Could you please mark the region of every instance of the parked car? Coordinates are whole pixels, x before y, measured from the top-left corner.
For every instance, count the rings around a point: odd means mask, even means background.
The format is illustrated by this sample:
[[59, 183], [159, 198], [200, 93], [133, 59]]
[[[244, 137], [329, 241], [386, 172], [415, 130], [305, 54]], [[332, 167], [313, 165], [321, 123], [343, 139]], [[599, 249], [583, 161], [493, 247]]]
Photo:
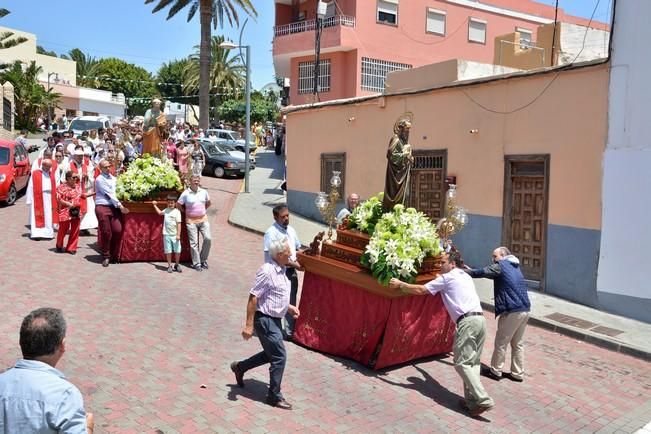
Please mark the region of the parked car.
[[80, 136], [84, 131], [97, 130], [101, 128], [107, 129], [111, 127], [111, 122], [109, 118], [105, 116], [80, 116], [82, 117], [77, 117], [70, 123], [69, 130], [73, 131], [75, 137]]
[[31, 173], [31, 164], [29, 158], [29, 154], [22, 144], [16, 142], [4, 140], [0, 140], [0, 200], [11, 206], [16, 200], [20, 191], [26, 189]]
[[[245, 146], [245, 140], [241, 138], [239, 133], [231, 130], [219, 129], [207, 129], [205, 132], [205, 139], [219, 143], [231, 149], [244, 152]], [[255, 151], [256, 147], [255, 141], [252, 137], [249, 146], [249, 152]]]
[[[210, 173], [219, 178], [226, 176], [233, 176], [244, 175], [245, 171], [245, 156], [243, 152], [230, 150], [221, 144], [211, 142], [203, 139], [200, 144], [204, 153], [205, 161], [204, 173]], [[255, 169], [255, 159], [250, 159], [250, 170]]]

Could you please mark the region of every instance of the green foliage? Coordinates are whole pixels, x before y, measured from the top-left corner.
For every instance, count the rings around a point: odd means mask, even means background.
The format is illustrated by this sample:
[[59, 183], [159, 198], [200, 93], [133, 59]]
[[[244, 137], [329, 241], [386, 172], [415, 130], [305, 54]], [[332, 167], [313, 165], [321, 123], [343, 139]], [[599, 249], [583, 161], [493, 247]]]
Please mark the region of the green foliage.
[[58, 55], [56, 52], [47, 50], [43, 47], [39, 45], [37, 45], [36, 50], [38, 54], [47, 55], [47, 56], [58, 57]]
[[177, 85], [164, 84], [167, 83], [174, 83], [183, 84], [185, 80], [185, 71], [188, 66], [189, 60], [186, 58], [181, 60], [176, 59], [163, 63], [159, 69], [156, 76], [157, 81], [156, 86], [159, 92], [167, 99], [174, 102], [191, 104], [196, 104], [199, 99], [194, 100], [187, 98], [178, 98], [185, 95], [184, 87]]
[[117, 196], [120, 200], [131, 201], [138, 201], [147, 199], [162, 191], [180, 191], [183, 187], [178, 173], [174, 168], [171, 161], [159, 159], [146, 154], [130, 164], [126, 172], [118, 176], [116, 191]]
[[[139, 97], [152, 98], [158, 95], [158, 91], [154, 83], [153, 77], [148, 71], [143, 68], [116, 58], [105, 58], [99, 60], [97, 66], [97, 76], [102, 77], [108, 77], [111, 79], [99, 78], [97, 88], [101, 89], [108, 90], [114, 93], [123, 93], [127, 99], [131, 97]], [[134, 101], [129, 103], [129, 115], [142, 115], [150, 105], [150, 101]]]
[[[0, 49], [5, 49], [13, 47], [18, 45], [28, 40], [24, 37], [16, 37], [14, 33], [10, 31], [6, 31], [4, 32], [0, 32]], [[0, 18], [7, 16], [11, 12], [4, 8], [0, 8]]]
[[[275, 102], [270, 101], [264, 97], [260, 92], [253, 92], [251, 96], [251, 123], [258, 122], [266, 122], [268, 121], [275, 122], [278, 116], [279, 110]], [[246, 107], [244, 98], [243, 99], [233, 100], [224, 101], [218, 109], [220, 118], [225, 121], [231, 123], [236, 123], [245, 124], [246, 118]]]
[[379, 193], [378, 195], [374, 196], [363, 202], [359, 206], [354, 209], [352, 214], [348, 217], [348, 229], [352, 229], [361, 231], [370, 235], [373, 235], [376, 225], [382, 214], [382, 207], [383, 193]]
[[76, 67], [77, 85], [83, 87], [97, 88], [98, 84], [98, 80], [95, 78], [98, 73], [98, 68], [99, 62], [93, 57], [84, 53], [80, 49], [76, 48], [69, 51], [68, 55], [69, 59], [76, 62]]
[[51, 91], [46, 90], [44, 86], [38, 81], [38, 76], [42, 72], [42, 68], [37, 66], [34, 61], [26, 65], [18, 61], [14, 61], [9, 67], [0, 74], [0, 81], [5, 82], [11, 82], [14, 87], [15, 116], [15, 127], [18, 129], [28, 129], [33, 130], [38, 116], [47, 111], [48, 107], [56, 107], [61, 94]]
[[[210, 21], [216, 29], [219, 24], [223, 25], [225, 16], [230, 25], [239, 25], [239, 15], [238, 17], [236, 6], [240, 6], [248, 15], [257, 16], [257, 12], [252, 4], [251, 0], [209, 0], [205, 1], [199, 0], [158, 0], [158, 3], [151, 12], [155, 13], [172, 4], [168, 12], [167, 20], [171, 19], [179, 12], [189, 6], [187, 19], [188, 23], [194, 16], [198, 10], [203, 14], [205, 5], [209, 6], [205, 12], [210, 14], [211, 18]], [[145, 0], [145, 4], [153, 3], [156, 0]]]

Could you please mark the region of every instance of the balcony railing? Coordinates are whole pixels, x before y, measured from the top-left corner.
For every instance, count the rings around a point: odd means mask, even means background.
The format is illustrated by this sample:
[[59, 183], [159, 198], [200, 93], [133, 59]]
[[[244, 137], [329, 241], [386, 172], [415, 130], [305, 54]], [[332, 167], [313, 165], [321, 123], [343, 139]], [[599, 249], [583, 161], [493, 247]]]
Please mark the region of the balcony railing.
[[[306, 20], [274, 27], [274, 37], [282, 36], [290, 34], [312, 31], [316, 30], [316, 20]], [[322, 23], [324, 28], [338, 26], [355, 27], [355, 17], [341, 15], [338, 15], [323, 19]]]

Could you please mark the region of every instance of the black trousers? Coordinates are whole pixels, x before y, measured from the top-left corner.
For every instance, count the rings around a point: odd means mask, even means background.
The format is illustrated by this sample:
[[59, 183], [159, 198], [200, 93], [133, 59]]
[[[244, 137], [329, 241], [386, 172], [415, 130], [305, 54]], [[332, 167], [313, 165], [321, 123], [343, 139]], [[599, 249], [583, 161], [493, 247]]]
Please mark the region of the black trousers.
[[[290, 305], [296, 306], [297, 299], [298, 283], [298, 278], [297, 273], [295, 269], [291, 267], [286, 267], [286, 275], [290, 281], [291, 285], [290, 300]], [[295, 326], [295, 320], [288, 312], [285, 316], [286, 325], [285, 330], [286, 335], [289, 336], [293, 335], [294, 330]]]
[[238, 363], [239, 369], [243, 372], [270, 363], [269, 371], [270, 375], [268, 397], [274, 401], [278, 401], [283, 399], [281, 391], [281, 384], [286, 362], [286, 352], [283, 340], [281, 318], [276, 318], [263, 314], [257, 311], [254, 318], [254, 329], [264, 350], [245, 360]]

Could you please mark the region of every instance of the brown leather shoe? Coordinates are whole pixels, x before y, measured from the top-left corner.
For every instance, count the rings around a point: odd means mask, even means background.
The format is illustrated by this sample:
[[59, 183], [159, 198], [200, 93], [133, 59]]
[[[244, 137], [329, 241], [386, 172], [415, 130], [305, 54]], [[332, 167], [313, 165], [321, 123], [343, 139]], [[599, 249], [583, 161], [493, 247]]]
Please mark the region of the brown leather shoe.
[[292, 410], [292, 405], [289, 403], [284, 399], [279, 400], [277, 401], [269, 397], [267, 397], [266, 402], [270, 406], [286, 410]]
[[472, 417], [476, 417], [487, 411], [491, 410], [494, 406], [478, 406], [474, 408], [469, 410], [469, 413]]
[[469, 408], [465, 399], [461, 398], [462, 399], [459, 399], [458, 403], [461, 408], [466, 411], [469, 411]]
[[237, 362], [236, 361], [231, 363], [230, 367], [235, 376], [236, 381], [238, 386], [241, 387], [245, 387], [244, 383], [243, 378], [244, 373], [241, 371]]
[[513, 374], [509, 372], [510, 373], [504, 373], [503, 376], [508, 379], [515, 382], [523, 382], [523, 378], [521, 378], [513, 376]]

